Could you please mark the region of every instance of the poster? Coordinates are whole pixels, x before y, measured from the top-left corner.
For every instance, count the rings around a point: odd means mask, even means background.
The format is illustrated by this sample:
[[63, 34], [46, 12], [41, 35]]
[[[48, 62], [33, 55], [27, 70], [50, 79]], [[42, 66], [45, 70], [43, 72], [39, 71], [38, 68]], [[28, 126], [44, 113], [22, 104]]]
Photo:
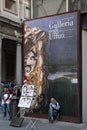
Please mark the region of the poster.
[[21, 97], [19, 101], [18, 107], [25, 108], [30, 108], [31, 106], [32, 98], [34, 97], [22, 96]]
[[[79, 50], [79, 36], [80, 32], [79, 31], [80, 25], [78, 21], [79, 19], [79, 11], [73, 11], [75, 12], [70, 12], [62, 14], [54, 15], [35, 19], [31, 20], [26, 20], [24, 23], [24, 31], [23, 29], [24, 37], [23, 41], [24, 55], [24, 71], [27, 78], [28, 85], [29, 84], [31, 84], [35, 86], [35, 91], [36, 95], [36, 99], [38, 95], [42, 93], [48, 94], [47, 96], [47, 100], [48, 102], [53, 95], [60, 103], [63, 110], [62, 109], [62, 114], [77, 117], [79, 116], [79, 108], [80, 102], [79, 97], [80, 95], [78, 90], [80, 90], [79, 85], [79, 73], [80, 65], [80, 57], [78, 60]], [[66, 111], [69, 110], [71, 111]]]
[[[77, 12], [73, 12], [71, 13], [63, 14], [54, 16], [37, 19], [24, 22], [24, 56], [25, 70], [25, 74], [28, 78], [28, 76], [35, 68], [36, 64], [38, 64], [41, 68], [43, 65], [43, 64], [49, 67], [50, 72], [49, 72], [49, 78], [53, 77], [51, 76], [50, 76], [53, 72], [54, 75], [54, 73], [59, 76], [68, 74], [72, 72], [72, 71], [77, 75], [77, 35]], [[43, 74], [43, 70], [40, 76], [44, 75]], [[43, 61], [44, 57], [46, 61], [45, 62]], [[37, 70], [39, 74], [39, 70], [37, 68]], [[28, 60], [25, 59], [29, 58], [28, 59]], [[74, 50], [74, 54], [73, 52]], [[41, 78], [43, 77], [39, 77]], [[58, 73], [55, 73], [56, 72]]]
[[31, 105], [34, 93], [34, 86], [32, 85], [23, 85], [22, 88], [22, 92], [21, 97], [19, 101], [18, 107], [29, 108], [31, 107]]
[[33, 97], [34, 91], [34, 85], [23, 85], [22, 88], [22, 96], [26, 96]]

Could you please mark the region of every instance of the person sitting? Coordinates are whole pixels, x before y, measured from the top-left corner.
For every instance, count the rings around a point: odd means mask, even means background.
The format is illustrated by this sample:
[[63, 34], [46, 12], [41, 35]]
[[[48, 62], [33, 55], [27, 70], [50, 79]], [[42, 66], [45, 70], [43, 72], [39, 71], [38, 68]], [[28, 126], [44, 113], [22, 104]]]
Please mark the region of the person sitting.
[[7, 86], [4, 86], [4, 89], [1, 94], [3, 95], [1, 95], [2, 101], [1, 103], [4, 115], [5, 118], [6, 116], [6, 111], [8, 111], [9, 117], [10, 120], [10, 93]]
[[52, 97], [49, 104], [49, 108], [48, 115], [49, 121], [53, 123], [54, 117], [57, 117], [59, 113], [60, 107], [60, 105], [58, 101], [57, 101], [53, 98]]

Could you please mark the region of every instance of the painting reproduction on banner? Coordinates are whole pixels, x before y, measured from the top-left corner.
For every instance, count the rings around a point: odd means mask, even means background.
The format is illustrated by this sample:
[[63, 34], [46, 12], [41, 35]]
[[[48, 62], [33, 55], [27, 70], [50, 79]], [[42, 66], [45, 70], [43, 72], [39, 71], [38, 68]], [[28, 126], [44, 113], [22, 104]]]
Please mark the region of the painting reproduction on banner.
[[60, 103], [62, 107], [62, 115], [68, 115], [76, 117], [78, 116], [78, 106], [79, 102], [78, 91], [79, 84], [78, 83], [78, 66], [79, 62], [78, 57], [78, 44], [79, 39], [78, 35], [79, 31], [78, 32], [79, 27], [78, 18], [79, 13], [78, 11], [74, 11], [74, 12], [67, 13], [56, 15], [40, 18], [29, 20], [24, 21], [23, 25], [23, 32], [24, 36], [23, 41], [24, 64], [24, 75], [26, 76], [27, 80], [27, 84], [32, 85], [34, 86], [34, 90], [33, 107], [36, 107], [37, 103], [37, 99], [42, 93], [44, 96], [45, 100], [48, 105], [51, 97], [55, 97]]

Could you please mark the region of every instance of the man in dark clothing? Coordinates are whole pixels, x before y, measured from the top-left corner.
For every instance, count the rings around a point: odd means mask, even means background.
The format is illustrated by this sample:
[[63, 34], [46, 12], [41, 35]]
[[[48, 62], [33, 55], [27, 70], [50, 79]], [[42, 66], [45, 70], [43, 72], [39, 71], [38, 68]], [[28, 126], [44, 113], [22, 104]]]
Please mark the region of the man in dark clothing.
[[18, 85], [15, 85], [13, 91], [12, 92], [13, 96], [19, 97], [20, 99], [21, 94], [20, 89]]

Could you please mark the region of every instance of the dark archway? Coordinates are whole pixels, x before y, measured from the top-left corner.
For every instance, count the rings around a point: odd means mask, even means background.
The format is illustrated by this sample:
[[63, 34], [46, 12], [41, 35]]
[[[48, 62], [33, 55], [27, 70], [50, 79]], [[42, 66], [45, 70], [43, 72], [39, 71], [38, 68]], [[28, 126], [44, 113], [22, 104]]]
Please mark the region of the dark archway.
[[2, 81], [7, 81], [16, 79], [15, 78], [15, 77], [16, 73], [15, 75], [16, 69], [16, 41], [15, 41], [8, 39], [4, 38], [2, 41]]

